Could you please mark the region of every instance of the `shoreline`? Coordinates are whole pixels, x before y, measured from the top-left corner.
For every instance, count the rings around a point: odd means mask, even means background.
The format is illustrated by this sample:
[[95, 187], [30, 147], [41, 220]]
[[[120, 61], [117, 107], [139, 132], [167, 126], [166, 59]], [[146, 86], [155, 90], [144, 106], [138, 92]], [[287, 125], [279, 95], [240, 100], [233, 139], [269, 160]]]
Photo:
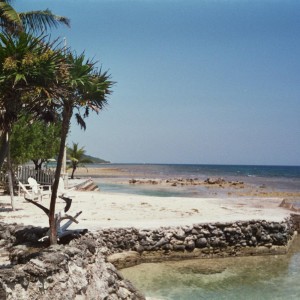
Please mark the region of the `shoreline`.
[[[84, 182], [94, 183], [94, 187], [99, 185], [101, 191], [81, 191], [73, 190], [69, 192], [72, 197], [72, 205], [69, 213], [74, 216], [78, 211], [83, 211], [78, 220], [79, 224], [72, 224], [70, 228], [96, 230], [104, 228], [132, 227], [141, 228], [153, 228], [167, 226], [177, 226], [211, 222], [224, 222], [239, 221], [255, 219], [271, 221], [281, 221], [296, 210], [291, 210], [290, 201], [300, 205], [300, 189], [294, 190], [275, 189], [266, 185], [261, 185], [259, 181], [254, 184], [242, 181], [237, 177], [233, 179], [229, 177], [215, 177], [204, 179], [198, 179], [178, 178], [168, 179], [163, 176], [158, 179], [151, 179], [151, 174], [146, 174], [140, 179], [133, 179], [141, 170], [132, 174], [129, 169], [105, 165], [107, 166], [99, 168], [81, 168], [75, 172], [76, 179], [68, 179], [69, 187], [82, 186]], [[47, 216], [38, 208], [24, 200], [23, 196], [15, 197], [16, 211], [10, 211], [10, 196], [1, 196], [0, 220], [8, 223], [17, 222], [29, 225], [48, 226]], [[57, 198], [56, 212], [63, 210], [65, 202]], [[115, 190], [101, 190], [101, 185], [116, 185]], [[49, 206], [49, 198], [44, 197], [42, 203], [45, 207]], [[288, 204], [281, 207], [282, 203]], [[161, 192], [156, 194], [157, 189]]]

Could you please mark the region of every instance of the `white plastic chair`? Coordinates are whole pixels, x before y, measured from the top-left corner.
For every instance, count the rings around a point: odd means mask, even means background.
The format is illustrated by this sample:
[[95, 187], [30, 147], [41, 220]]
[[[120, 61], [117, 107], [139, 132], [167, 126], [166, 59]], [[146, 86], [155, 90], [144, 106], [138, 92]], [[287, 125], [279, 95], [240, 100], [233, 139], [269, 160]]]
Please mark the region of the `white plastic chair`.
[[36, 180], [34, 178], [30, 177], [28, 179], [28, 183], [31, 188], [33, 193], [40, 196], [41, 201], [44, 195], [50, 197], [51, 195], [51, 186], [49, 185], [42, 185], [38, 184]]
[[24, 195], [24, 197], [34, 201], [37, 200], [41, 199], [39, 191], [33, 190], [29, 184], [24, 184], [20, 182], [19, 183], [19, 188], [18, 195], [20, 196], [22, 192]]

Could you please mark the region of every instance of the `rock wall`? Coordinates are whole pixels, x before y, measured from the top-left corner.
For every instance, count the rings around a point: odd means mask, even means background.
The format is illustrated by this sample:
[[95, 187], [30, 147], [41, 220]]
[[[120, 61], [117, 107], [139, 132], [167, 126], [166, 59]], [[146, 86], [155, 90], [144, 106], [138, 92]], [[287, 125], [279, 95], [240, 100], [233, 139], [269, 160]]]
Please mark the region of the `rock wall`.
[[174, 260], [192, 258], [206, 258], [247, 255], [284, 254], [288, 251], [289, 243], [294, 235], [295, 228], [292, 218], [281, 222], [251, 221], [244, 222], [207, 224], [197, 224], [190, 226], [162, 228], [154, 230], [138, 230], [133, 228], [125, 229], [111, 229], [102, 231], [103, 240], [112, 253], [107, 259], [119, 268], [127, 267], [138, 263], [167, 260]]

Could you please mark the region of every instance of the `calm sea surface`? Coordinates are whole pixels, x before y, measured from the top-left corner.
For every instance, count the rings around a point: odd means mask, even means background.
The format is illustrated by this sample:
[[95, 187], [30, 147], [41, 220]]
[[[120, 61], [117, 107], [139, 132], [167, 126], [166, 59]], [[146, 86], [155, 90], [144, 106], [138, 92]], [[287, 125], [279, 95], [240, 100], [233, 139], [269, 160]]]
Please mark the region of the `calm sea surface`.
[[[250, 257], [184, 261], [149, 264], [145, 264], [122, 270], [123, 275], [134, 283], [144, 294], [152, 299], [185, 300], [212, 299], [241, 299], [245, 300], [284, 299], [300, 299], [300, 238], [297, 238], [289, 254], [280, 256]], [[221, 177], [227, 180], [239, 180], [254, 186], [265, 186], [271, 190], [300, 192], [300, 166], [241, 166], [219, 165], [176, 165], [120, 164], [98, 165], [99, 168], [110, 168], [122, 171], [108, 176], [104, 174], [95, 179], [102, 191], [121, 193], [129, 193], [156, 196], [189, 196], [193, 197], [210, 196], [200, 187], [192, 187], [176, 189], [166, 189], [158, 185], [150, 188], [142, 185], [128, 185], [128, 179], [163, 179], [186, 178], [196, 178], [203, 180], [209, 177]]]

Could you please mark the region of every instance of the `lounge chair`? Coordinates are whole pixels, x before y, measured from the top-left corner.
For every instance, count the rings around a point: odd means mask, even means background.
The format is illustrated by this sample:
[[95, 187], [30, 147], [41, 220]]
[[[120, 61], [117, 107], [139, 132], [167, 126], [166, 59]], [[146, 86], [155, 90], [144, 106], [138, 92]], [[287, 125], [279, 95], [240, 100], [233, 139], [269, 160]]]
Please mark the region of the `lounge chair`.
[[28, 179], [28, 183], [34, 193], [40, 195], [40, 199], [42, 200], [43, 196], [48, 196], [50, 199], [51, 193], [51, 185], [42, 185], [38, 184], [36, 180], [34, 178], [30, 177]]
[[18, 188], [19, 186], [18, 195], [20, 196], [22, 192], [24, 195], [24, 197], [34, 201], [39, 200], [41, 199], [41, 195], [39, 191], [39, 190], [34, 189], [33, 190], [29, 184], [24, 184], [20, 182], [19, 181]]

